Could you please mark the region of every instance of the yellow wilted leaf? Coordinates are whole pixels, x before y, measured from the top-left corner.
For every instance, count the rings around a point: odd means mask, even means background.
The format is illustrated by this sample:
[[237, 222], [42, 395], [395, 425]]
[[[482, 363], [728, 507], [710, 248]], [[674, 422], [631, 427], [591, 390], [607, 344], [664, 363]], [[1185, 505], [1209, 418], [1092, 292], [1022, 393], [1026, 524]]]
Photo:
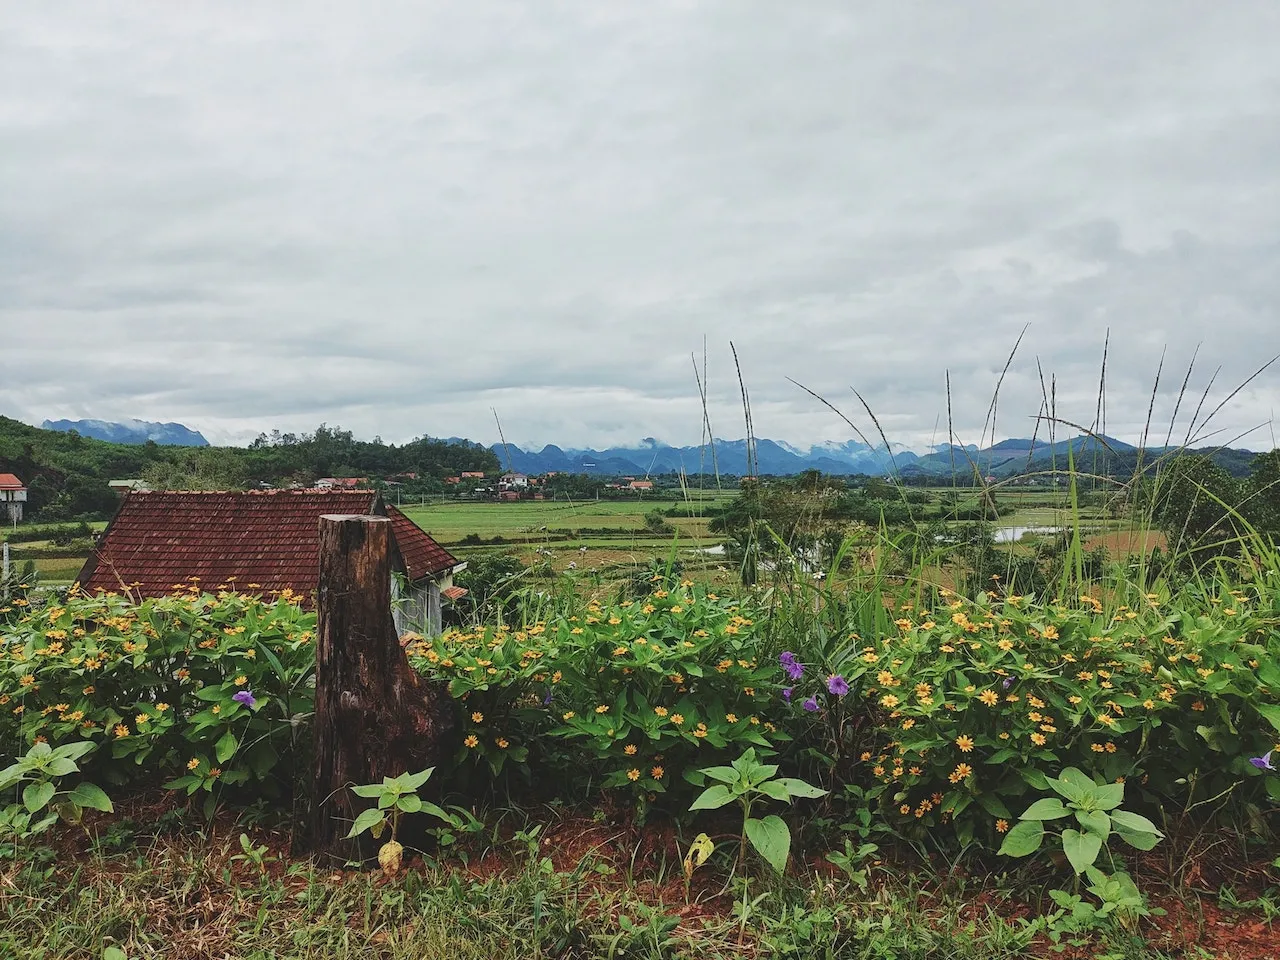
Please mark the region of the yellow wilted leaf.
[[401, 865], [403, 852], [402, 844], [394, 840], [390, 840], [379, 849], [378, 859], [382, 870], [388, 877], [393, 876], [397, 873]]
[[684, 870], [686, 878], [691, 878], [697, 868], [704, 864], [714, 850], [714, 844], [707, 834], [701, 833], [692, 842], [684, 859]]

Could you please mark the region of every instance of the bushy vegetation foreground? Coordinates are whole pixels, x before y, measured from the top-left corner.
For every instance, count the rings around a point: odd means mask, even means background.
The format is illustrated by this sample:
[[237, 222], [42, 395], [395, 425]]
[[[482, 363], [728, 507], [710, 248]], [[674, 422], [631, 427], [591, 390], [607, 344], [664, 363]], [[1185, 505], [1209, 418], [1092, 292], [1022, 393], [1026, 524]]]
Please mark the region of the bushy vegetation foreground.
[[[382, 933], [381, 956], [432, 956], [410, 950], [419, 907], [458, 917], [463, 927], [432, 932], [458, 956], [502, 955], [483, 938], [535, 918], [531, 942], [551, 956], [913, 955], [929, 930], [977, 940], [953, 955], [1028, 955], [1102, 932], [1139, 951], [1153, 901], [1142, 875], [1163, 846], [1211, 836], [1215, 865], [1229, 861], [1267, 888], [1280, 788], [1280, 572], [1252, 561], [1178, 583], [1118, 575], [1048, 597], [1010, 595], [998, 588], [964, 597], [916, 579], [849, 582], [802, 578], [727, 595], [660, 572], [635, 596], [583, 599], [574, 591], [524, 597], [513, 620], [404, 641], [410, 661], [425, 677], [447, 684], [459, 711], [451, 758], [428, 782], [437, 805], [413, 796], [395, 810], [439, 812], [421, 833], [426, 865], [404, 877], [321, 889], [305, 860], [267, 870], [275, 850], [245, 837], [234, 865], [173, 867], [198, 853], [164, 848], [172, 894], [134, 878], [152, 897], [191, 897], [179, 874], [222, 869], [226, 896], [253, 901], [259, 937], [286, 936], [273, 912], [303, 901], [320, 913], [292, 921], [310, 951], [335, 949], [324, 923]], [[228, 811], [269, 823], [304, 822], [316, 620], [291, 595], [262, 599], [227, 585], [189, 583], [159, 601], [21, 592], [0, 609], [0, 745], [11, 761], [0, 775], [0, 843], [24, 882], [26, 899], [83, 919], [87, 927], [47, 955], [66, 956], [111, 940], [155, 956], [145, 917], [103, 921], [139, 890], [84, 878], [81, 902], [54, 891], [78, 865], [58, 858], [57, 816], [84, 823], [103, 857], [113, 799], [188, 797], [191, 823], [223, 823]], [[580, 855], [571, 864], [538, 844], [535, 811], [548, 808], [637, 835], [664, 836], [671, 847], [650, 869]], [[891, 904], [895, 872], [905, 862], [926, 865], [924, 877], [1004, 874], [1024, 905], [1008, 917]], [[491, 857], [512, 838], [497, 824], [515, 811], [530, 848], [493, 876], [459, 878], [448, 867]], [[0, 919], [10, 949], [44, 922], [16, 901], [5, 901]], [[623, 868], [628, 884], [599, 887]], [[230, 882], [249, 869], [253, 889]], [[233, 909], [235, 931], [249, 921]]]

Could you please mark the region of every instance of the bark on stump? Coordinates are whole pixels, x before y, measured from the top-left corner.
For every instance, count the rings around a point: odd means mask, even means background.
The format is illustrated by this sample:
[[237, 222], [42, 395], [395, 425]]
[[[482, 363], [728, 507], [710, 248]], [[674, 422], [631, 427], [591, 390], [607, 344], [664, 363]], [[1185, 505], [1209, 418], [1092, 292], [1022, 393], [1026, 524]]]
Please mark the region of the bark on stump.
[[360, 858], [362, 846], [344, 839], [352, 821], [370, 802], [354, 796], [348, 788], [435, 765], [443, 756], [444, 743], [454, 723], [449, 693], [424, 681], [411, 668], [396, 636], [391, 610], [391, 523], [387, 518], [367, 515], [329, 515], [319, 518], [320, 541], [312, 812], [312, 833], [315, 850], [347, 860]]

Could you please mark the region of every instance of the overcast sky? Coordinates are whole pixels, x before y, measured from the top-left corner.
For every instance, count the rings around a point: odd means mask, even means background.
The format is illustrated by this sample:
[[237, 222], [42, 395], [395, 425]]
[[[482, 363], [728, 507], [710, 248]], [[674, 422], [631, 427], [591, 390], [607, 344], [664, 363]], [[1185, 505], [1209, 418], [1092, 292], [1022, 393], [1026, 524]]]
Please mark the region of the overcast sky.
[[[759, 435], [801, 444], [850, 438], [849, 427], [786, 379], [802, 381], [871, 429], [849, 387], [865, 395], [891, 438], [917, 447], [946, 440], [945, 372], [950, 369], [957, 438], [977, 443], [1000, 369], [1022, 328], [1030, 325], [1001, 394], [997, 435], [1029, 436], [1042, 393], [1036, 363], [1056, 378], [1059, 416], [1092, 424], [1104, 337], [1111, 330], [1106, 431], [1137, 440], [1162, 350], [1168, 351], [1153, 431], [1163, 437], [1188, 361], [1201, 344], [1177, 439], [1216, 368], [1207, 411], [1280, 348], [1280, 12], [1275, 1], [1072, 3], [744, 2], [7, 4], [0, 46], [0, 413], [38, 423], [46, 417], [179, 420], [220, 442], [243, 442], [272, 427], [304, 431], [323, 421], [398, 442], [423, 434], [495, 441], [494, 407], [510, 442], [597, 447], [652, 436], [677, 444], [699, 442], [701, 414], [690, 355], [708, 347], [711, 422], [720, 437], [744, 434], [729, 342], [737, 344]], [[1280, 363], [1222, 410], [1207, 429], [1223, 442], [1280, 411]], [[1270, 425], [1236, 445], [1271, 448]]]

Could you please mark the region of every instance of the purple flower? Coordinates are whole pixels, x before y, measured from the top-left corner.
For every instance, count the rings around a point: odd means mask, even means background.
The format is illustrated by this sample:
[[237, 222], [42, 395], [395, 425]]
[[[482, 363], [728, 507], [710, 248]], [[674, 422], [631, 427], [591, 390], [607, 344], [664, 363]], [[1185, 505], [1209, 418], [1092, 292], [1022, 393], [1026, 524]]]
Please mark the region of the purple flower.
[[1271, 762], [1272, 751], [1268, 751], [1267, 753], [1259, 757], [1249, 758], [1249, 762], [1255, 767], [1262, 770], [1275, 771], [1277, 767]]
[[256, 699], [249, 690], [241, 690], [233, 695], [232, 700], [245, 706], [251, 708], [256, 704]]
[[789, 651], [785, 651], [779, 655], [779, 662], [784, 668], [788, 667], [796, 662], [794, 654]]
[[1005, 690], [1007, 690], [1013, 685], [1014, 681], [1013, 677], [1009, 677], [1004, 680], [1002, 685]]
[[819, 710], [819, 706], [816, 698], [811, 696], [803, 702], [802, 706], [805, 711], [810, 712], [815, 712]]
[[799, 680], [803, 675], [804, 669], [804, 665], [797, 660], [792, 652], [788, 651], [784, 651], [779, 657], [779, 662], [790, 680], [795, 681]]
[[836, 674], [827, 678], [827, 689], [833, 695], [838, 696], [842, 696], [848, 693], [850, 688], [846, 680], [840, 675]]
[[791, 703], [792, 696], [794, 689], [793, 687], [786, 687], [781, 690], [783, 698], [787, 703]]
[[544, 706], [551, 704], [553, 697], [553, 691], [549, 690], [548, 691], [542, 702]]

